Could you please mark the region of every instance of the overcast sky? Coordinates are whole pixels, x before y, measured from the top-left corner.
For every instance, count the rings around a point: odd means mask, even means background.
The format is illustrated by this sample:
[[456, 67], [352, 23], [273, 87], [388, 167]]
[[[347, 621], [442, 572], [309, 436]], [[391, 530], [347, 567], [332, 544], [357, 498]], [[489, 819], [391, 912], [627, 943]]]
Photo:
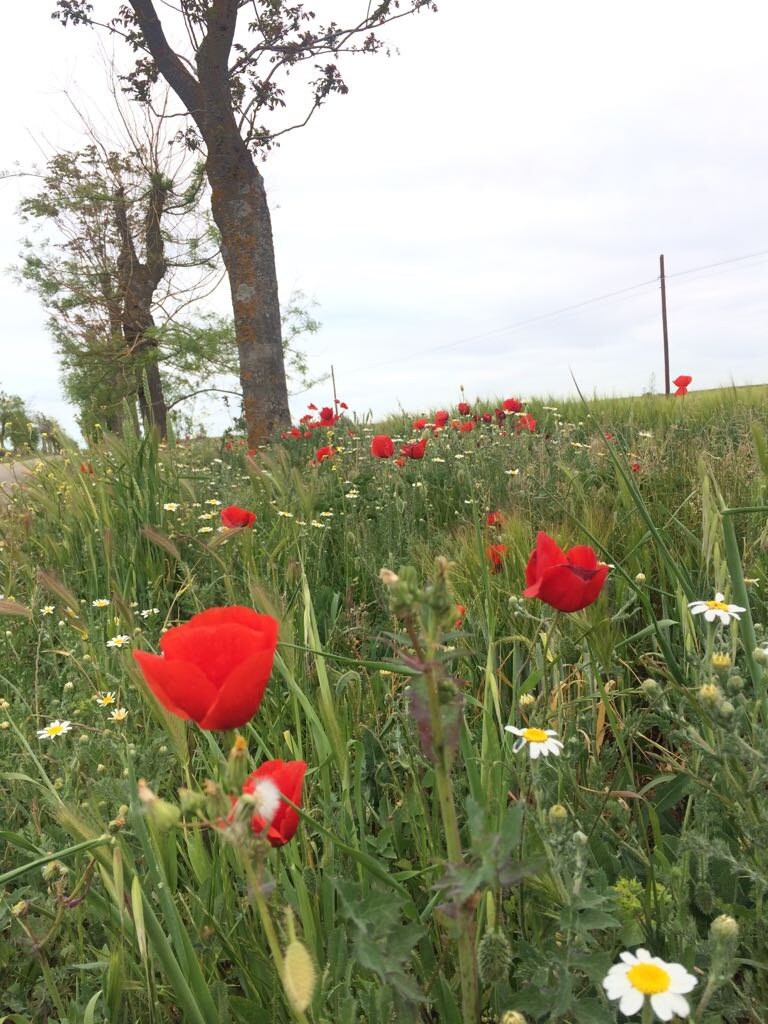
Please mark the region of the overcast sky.
[[[532, 4], [509, 0], [439, 0], [440, 11], [399, 21], [385, 33], [400, 53], [357, 59], [345, 68], [350, 95], [332, 98], [307, 127], [288, 136], [263, 167], [272, 211], [281, 299], [298, 288], [315, 300], [322, 331], [307, 342], [313, 372], [335, 368], [339, 396], [358, 414], [385, 415], [401, 406], [413, 412], [457, 402], [462, 383], [468, 396], [572, 394], [572, 373], [586, 393], [631, 394], [664, 387], [657, 257], [666, 258], [672, 375], [693, 374], [694, 388], [766, 381], [768, 358], [768, 72], [765, 59], [768, 13], [764, 0], [612, 2], [557, 0]], [[15, 5], [0, 41], [2, 166], [27, 165], [53, 148], [77, 148], [83, 140], [61, 92], [103, 97], [104, 79], [93, 31], [62, 27], [49, 19], [54, 0]], [[5, 275], [0, 276], [0, 389], [18, 394], [71, 429], [74, 419], [61, 394], [56, 361], [38, 301]], [[0, 267], [14, 262], [23, 231], [14, 212], [24, 187], [0, 182]], [[292, 400], [296, 417], [310, 400], [327, 403], [330, 384]], [[324, 9], [357, 12], [365, 3], [323, 0]], [[95, 8], [111, 12], [115, 4], [95, 0]]]

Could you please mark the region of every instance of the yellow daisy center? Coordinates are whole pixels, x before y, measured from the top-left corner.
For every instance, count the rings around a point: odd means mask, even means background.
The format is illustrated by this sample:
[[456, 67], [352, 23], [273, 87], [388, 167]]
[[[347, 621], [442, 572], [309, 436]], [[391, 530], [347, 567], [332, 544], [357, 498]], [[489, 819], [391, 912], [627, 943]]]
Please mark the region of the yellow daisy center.
[[549, 737], [544, 730], [536, 728], [525, 728], [522, 734], [524, 739], [529, 743], [545, 743]]
[[56, 736], [64, 732], [64, 728], [60, 725], [51, 725], [46, 730], [49, 736]]
[[667, 971], [655, 964], [642, 962], [631, 967], [626, 976], [632, 986], [645, 995], [652, 995], [668, 991], [671, 979]]
[[729, 611], [729, 607], [727, 603], [715, 600], [711, 600], [706, 602], [707, 607], [711, 609], [727, 612]]

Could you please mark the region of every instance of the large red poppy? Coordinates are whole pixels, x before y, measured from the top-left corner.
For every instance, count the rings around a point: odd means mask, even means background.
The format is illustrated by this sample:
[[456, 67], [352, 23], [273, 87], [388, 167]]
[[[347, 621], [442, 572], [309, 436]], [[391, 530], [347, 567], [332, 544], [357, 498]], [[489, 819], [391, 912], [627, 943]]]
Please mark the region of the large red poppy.
[[463, 401], [458, 403], [457, 409], [460, 415], [469, 415], [471, 411], [471, 407], [469, 403]]
[[[285, 761], [279, 759], [266, 762], [248, 776], [242, 788], [244, 795], [255, 792], [258, 782], [269, 781], [286, 797], [295, 805], [300, 806], [301, 802], [303, 782], [307, 766], [304, 761]], [[258, 834], [264, 833], [271, 845], [275, 847], [283, 845], [292, 839], [298, 828], [299, 816], [293, 808], [282, 801], [268, 826], [260, 815], [254, 814], [251, 819], [251, 829]]]
[[513, 413], [521, 412], [523, 408], [522, 402], [519, 399], [511, 397], [504, 400], [502, 404], [505, 411]]
[[687, 394], [689, 385], [692, 383], [692, 376], [688, 375], [680, 375], [671, 382], [677, 387], [675, 394], [679, 396]]
[[319, 464], [326, 460], [332, 460], [335, 454], [335, 448], [332, 446], [325, 446], [318, 449], [315, 454], [314, 461]]
[[595, 552], [590, 546], [576, 546], [565, 553], [547, 533], [538, 532], [536, 546], [526, 566], [526, 588], [523, 593], [524, 597], [537, 598], [562, 612], [573, 612], [584, 608], [596, 601], [611, 567], [599, 561]]
[[231, 529], [248, 527], [252, 527], [256, 518], [255, 514], [251, 511], [235, 506], [229, 506], [222, 509], [220, 514], [221, 516], [222, 525]]
[[434, 425], [437, 427], [444, 427], [447, 423], [450, 417], [448, 412], [443, 410], [437, 410], [434, 415]]
[[372, 438], [371, 447], [371, 455], [380, 459], [389, 459], [394, 453], [395, 448], [394, 443], [389, 435], [377, 435]]
[[181, 718], [194, 720], [202, 729], [229, 729], [242, 726], [254, 715], [260, 705], [271, 671], [278, 637], [278, 622], [271, 616], [259, 614], [247, 607], [233, 606], [209, 609], [192, 617], [187, 623], [169, 630], [160, 638], [161, 656], [142, 651], [132, 653], [148, 685], [160, 703], [169, 711]]
[[401, 455], [411, 459], [418, 460], [423, 459], [428, 439], [423, 437], [420, 441], [412, 443], [403, 444], [400, 449]]

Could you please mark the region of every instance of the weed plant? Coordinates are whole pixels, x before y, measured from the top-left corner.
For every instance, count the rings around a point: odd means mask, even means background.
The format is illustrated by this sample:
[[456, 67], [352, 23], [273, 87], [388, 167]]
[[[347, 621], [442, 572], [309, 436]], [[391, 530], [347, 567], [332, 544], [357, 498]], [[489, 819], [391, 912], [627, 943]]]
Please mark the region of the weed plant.
[[[16, 491], [0, 522], [0, 774], [4, 793], [0, 851], [0, 1022], [57, 1024], [288, 1021], [603, 1024], [623, 1018], [601, 984], [622, 951], [640, 947], [691, 972], [699, 982], [687, 998], [696, 1024], [764, 1024], [768, 1017], [764, 904], [768, 890], [768, 714], [766, 390], [729, 390], [684, 397], [528, 403], [537, 428], [517, 431], [514, 416], [473, 421], [472, 429], [413, 429], [411, 416], [375, 425], [349, 418], [251, 454], [237, 438], [185, 441], [105, 436], [92, 449], [41, 462], [30, 484]], [[249, 770], [272, 758], [307, 761], [296, 837], [275, 850], [228, 833], [221, 789], [244, 745], [231, 734], [205, 731], [161, 709], [142, 678], [131, 651], [157, 651], [162, 633], [209, 607], [243, 605], [278, 618], [281, 633], [274, 670], [259, 712], [243, 727]], [[599, 599], [581, 612], [562, 613], [520, 595], [538, 530], [567, 547], [588, 543], [613, 567]], [[518, 751], [507, 726], [556, 731], [563, 751], [534, 761], [527, 742]], [[370, 437], [384, 432], [399, 445], [429, 437], [422, 460], [372, 459]], [[718, 594], [744, 610], [738, 621], [707, 623], [688, 604]], [[220, 530], [220, 508], [234, 503], [257, 514], [253, 529]], [[69, 729], [49, 738], [37, 735], [63, 721]], [[317, 464], [315, 452], [329, 444], [336, 455]], [[498, 566], [487, 558], [490, 545], [503, 546]], [[648, 999], [634, 1019], [654, 1019]]]

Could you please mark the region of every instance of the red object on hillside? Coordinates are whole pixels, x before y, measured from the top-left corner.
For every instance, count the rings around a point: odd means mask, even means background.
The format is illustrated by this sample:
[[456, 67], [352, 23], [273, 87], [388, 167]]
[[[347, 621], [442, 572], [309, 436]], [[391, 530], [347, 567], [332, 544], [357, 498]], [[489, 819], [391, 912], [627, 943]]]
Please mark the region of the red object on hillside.
[[676, 386], [675, 396], [681, 396], [688, 393], [688, 388], [692, 382], [692, 376], [688, 375], [680, 375], [671, 382]]
[[372, 438], [371, 447], [371, 453], [375, 458], [384, 459], [390, 458], [394, 453], [395, 448], [394, 443], [389, 435], [377, 435]]
[[222, 525], [230, 529], [252, 527], [256, 519], [255, 515], [252, 511], [241, 508], [237, 506], [229, 506], [222, 509], [220, 514], [221, 516]]
[[187, 623], [167, 630], [160, 639], [161, 656], [143, 651], [134, 651], [134, 656], [150, 689], [164, 708], [182, 719], [192, 719], [205, 730], [221, 730], [241, 727], [257, 712], [270, 676], [278, 637], [278, 620], [243, 606], [210, 608], [192, 617]]
[[[259, 783], [268, 782], [276, 788], [280, 795], [284, 796], [297, 806], [301, 806], [302, 788], [307, 766], [305, 761], [285, 761], [279, 759], [266, 762], [248, 776], [242, 788], [244, 794], [258, 793]], [[269, 822], [256, 812], [251, 816], [251, 828], [254, 833], [264, 835], [273, 847], [278, 847], [290, 841], [296, 833], [299, 823], [299, 814], [283, 800]]]
[[402, 456], [415, 460], [419, 460], [423, 459], [428, 439], [423, 437], [420, 441], [413, 443], [408, 443], [401, 446], [400, 452]]
[[611, 567], [598, 561], [595, 551], [590, 546], [575, 546], [566, 553], [557, 544], [554, 539], [544, 532], [539, 532], [535, 548], [526, 567], [526, 588], [523, 593], [524, 597], [537, 598], [559, 611], [573, 612], [584, 608], [596, 601]]

